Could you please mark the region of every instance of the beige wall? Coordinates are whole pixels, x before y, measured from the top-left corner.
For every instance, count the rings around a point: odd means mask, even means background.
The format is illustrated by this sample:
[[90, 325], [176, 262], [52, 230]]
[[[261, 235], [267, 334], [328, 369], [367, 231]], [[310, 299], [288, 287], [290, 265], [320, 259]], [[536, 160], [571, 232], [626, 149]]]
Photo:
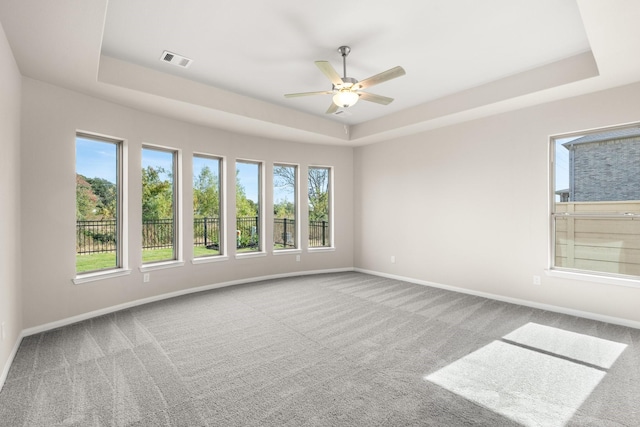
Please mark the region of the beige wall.
[[21, 77], [8, 43], [2, 25], [0, 28], [0, 149], [2, 153], [0, 159], [0, 322], [4, 322], [6, 334], [4, 340], [0, 340], [0, 387], [8, 366], [6, 365], [22, 329], [20, 274], [20, 125]]
[[[123, 107], [37, 81], [25, 77], [23, 86], [22, 167], [22, 253], [23, 257], [24, 327], [29, 328], [131, 301], [195, 287], [249, 278], [303, 271], [353, 267], [353, 148], [284, 142], [234, 134], [184, 123]], [[232, 252], [229, 261], [195, 265], [191, 264], [189, 224], [192, 220], [191, 171], [192, 152], [203, 152], [227, 157], [227, 191], [234, 191], [235, 169], [233, 163], [236, 158], [262, 160], [266, 166], [266, 209], [271, 209], [271, 169], [274, 162], [287, 162], [300, 164], [302, 189], [306, 189], [306, 170], [309, 165], [326, 165], [334, 167], [335, 181], [335, 251], [309, 254], [303, 244], [300, 262], [296, 262], [295, 255], [273, 255], [267, 247], [267, 256], [247, 259], [235, 259]], [[75, 268], [75, 130], [89, 131], [126, 139], [129, 153], [129, 259], [132, 273], [128, 276], [77, 285], [72, 284]], [[144, 284], [140, 270], [141, 254], [138, 249], [141, 244], [141, 201], [140, 152], [143, 143], [164, 145], [181, 149], [183, 157], [183, 179], [182, 183], [185, 232], [185, 266], [151, 272], [151, 281]], [[234, 236], [235, 228], [233, 217], [229, 217], [227, 231], [229, 236]], [[306, 200], [301, 200], [302, 213], [306, 212]]]
[[[362, 269], [512, 298], [640, 322], [640, 289], [544, 276], [548, 266], [549, 226], [548, 143], [550, 135], [640, 120], [640, 83], [602, 92], [529, 108], [359, 148], [355, 152], [356, 233], [355, 266]], [[542, 286], [534, 286], [531, 281], [534, 275], [542, 276]], [[390, 262], [390, 256], [396, 256], [396, 264]]]
[[[22, 221], [18, 240], [19, 210], [3, 212], [3, 251], [11, 253], [22, 242], [21, 257], [3, 257], [12, 267], [3, 270], [3, 296], [15, 334], [22, 328], [29, 328], [140, 299], [201, 286], [256, 277], [299, 272], [353, 267], [575, 310], [639, 321], [637, 289], [544, 276], [548, 263], [548, 135], [639, 120], [640, 84], [520, 110], [356, 149], [285, 142], [235, 134], [181, 122], [127, 108], [27, 78], [22, 81], [22, 170], [17, 168], [19, 81], [17, 70], [4, 64], [2, 82], [18, 93], [10, 103], [3, 97], [2, 106], [13, 108], [10, 130], [14, 162], [2, 158], [10, 167], [3, 167], [2, 191], [10, 193], [4, 200], [20, 200]], [[142, 283], [140, 264], [140, 178], [133, 166], [129, 178], [129, 264], [133, 271], [129, 276], [76, 285], [71, 283], [75, 271], [74, 212], [75, 130], [89, 131], [127, 139], [130, 166], [139, 165], [142, 143], [166, 145], [182, 149], [184, 207], [190, 206], [191, 153], [206, 152], [227, 158], [227, 190], [233, 191], [233, 161], [237, 158], [264, 160], [269, 173], [274, 162], [299, 163], [303, 178], [309, 165], [329, 165], [335, 167], [336, 251], [309, 254], [303, 244], [301, 263], [293, 255], [238, 259], [231, 256], [227, 262], [191, 265], [190, 235], [185, 235], [185, 266], [151, 272], [151, 283]], [[18, 286], [5, 286], [5, 275], [10, 283], [22, 282], [23, 310], [21, 323]], [[20, 175], [22, 198], [14, 185], [4, 185]], [[233, 211], [229, 212], [227, 232], [233, 236]], [[532, 286], [532, 275], [542, 276], [542, 286]], [[191, 211], [185, 208], [183, 224], [191, 223]], [[266, 200], [271, 200], [270, 176], [268, 172]], [[2, 55], [11, 56], [7, 46], [0, 46]], [[16, 268], [22, 258], [22, 278]]]

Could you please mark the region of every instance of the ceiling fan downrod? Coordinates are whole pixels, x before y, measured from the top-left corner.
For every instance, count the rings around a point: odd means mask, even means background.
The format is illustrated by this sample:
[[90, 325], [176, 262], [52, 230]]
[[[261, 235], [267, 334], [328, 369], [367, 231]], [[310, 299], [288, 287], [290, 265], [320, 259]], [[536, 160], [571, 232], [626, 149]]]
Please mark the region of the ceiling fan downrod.
[[346, 58], [349, 54], [351, 50], [349, 46], [339, 46], [338, 51], [341, 55], [343, 59], [343, 76], [346, 80], [347, 77], [346, 68]]

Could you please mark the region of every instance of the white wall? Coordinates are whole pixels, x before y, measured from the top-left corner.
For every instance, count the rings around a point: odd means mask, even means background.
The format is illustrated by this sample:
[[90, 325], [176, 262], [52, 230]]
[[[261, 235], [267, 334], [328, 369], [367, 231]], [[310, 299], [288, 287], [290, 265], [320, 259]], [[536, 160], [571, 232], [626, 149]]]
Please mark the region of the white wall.
[[2, 153], [0, 159], [0, 321], [5, 323], [5, 339], [0, 341], [0, 388], [8, 369], [7, 364], [22, 329], [20, 274], [20, 148], [20, 114], [21, 92], [21, 76], [8, 43], [3, 29], [0, 24], [0, 149]]
[[[235, 134], [189, 124], [130, 109], [34, 80], [25, 78], [23, 86], [22, 167], [22, 238], [24, 310], [24, 327], [29, 328], [140, 299], [195, 287], [255, 277], [296, 272], [353, 267], [353, 149], [277, 141]], [[194, 151], [226, 156], [228, 164], [227, 175], [227, 190], [234, 191], [234, 159], [241, 158], [265, 161], [267, 169], [265, 202], [267, 209], [271, 209], [271, 168], [274, 162], [300, 163], [301, 187], [306, 189], [306, 170], [309, 165], [326, 165], [335, 167], [335, 251], [309, 253], [303, 243], [300, 263], [295, 261], [295, 255], [273, 255], [267, 246], [267, 256], [247, 259], [235, 259], [231, 245], [229, 261], [195, 265], [191, 264], [189, 224], [192, 220], [191, 175], [191, 157]], [[72, 284], [75, 271], [75, 130], [89, 131], [126, 139], [129, 153], [129, 262], [134, 271], [128, 276], [77, 285]], [[141, 206], [140, 150], [143, 143], [158, 144], [182, 149], [185, 240], [185, 266], [151, 272], [151, 282], [142, 284], [140, 245], [141, 241]], [[233, 242], [235, 226], [231, 216], [228, 221], [227, 231]], [[303, 218], [307, 208], [306, 200], [301, 200]]]
[[[544, 276], [548, 254], [548, 135], [635, 121], [640, 110], [640, 84], [547, 104], [355, 149], [284, 142], [235, 134], [181, 122], [127, 108], [24, 77], [22, 88], [22, 163], [18, 173], [17, 160], [1, 170], [14, 178], [20, 173], [21, 209], [23, 328], [29, 328], [148, 297], [205, 285], [269, 275], [339, 268], [358, 268], [608, 316], [639, 322], [637, 289]], [[239, 158], [264, 160], [269, 170], [274, 162], [300, 163], [303, 179], [308, 165], [329, 165], [335, 167], [336, 251], [309, 254], [304, 246], [300, 264], [291, 256], [268, 256], [199, 265], [190, 264], [190, 236], [185, 237], [185, 266], [151, 273], [151, 282], [143, 285], [140, 262], [140, 181], [136, 166], [129, 178], [130, 246], [129, 262], [133, 270], [130, 276], [77, 285], [71, 283], [75, 273], [75, 168], [75, 130], [90, 131], [127, 139], [130, 165], [139, 165], [142, 143], [163, 144], [184, 150], [183, 206], [191, 206], [189, 158], [194, 151], [226, 156], [229, 166], [227, 176], [228, 190], [233, 191], [233, 160]], [[20, 224], [17, 207], [3, 223], [3, 251], [13, 251], [19, 244], [14, 224]], [[5, 200], [18, 200], [17, 188], [2, 179], [3, 191], [11, 192]], [[2, 69], [4, 83], [20, 80], [14, 65], [10, 73]], [[16, 267], [8, 273], [13, 283], [21, 281]], [[19, 288], [7, 287], [12, 299], [19, 300]], [[532, 275], [542, 276], [542, 286], [532, 286]], [[13, 146], [18, 147], [19, 131], [13, 129]], [[185, 209], [183, 224], [191, 222], [190, 209]], [[19, 313], [10, 314], [12, 324], [20, 321]], [[20, 257], [2, 259], [18, 266]], [[228, 232], [232, 236], [235, 227], [229, 217]], [[12, 123], [19, 121], [15, 108]], [[8, 304], [14, 312], [20, 304]], [[395, 265], [388, 259], [395, 255]]]
[[[549, 277], [544, 272], [548, 265], [549, 225], [548, 147], [549, 135], [636, 121], [640, 120], [640, 83], [606, 91], [529, 108], [359, 148], [355, 152], [356, 233], [355, 266], [362, 269], [512, 298], [640, 322], [640, 289]], [[542, 277], [542, 286], [531, 285], [534, 274]], [[390, 256], [396, 256], [396, 264], [390, 262]]]

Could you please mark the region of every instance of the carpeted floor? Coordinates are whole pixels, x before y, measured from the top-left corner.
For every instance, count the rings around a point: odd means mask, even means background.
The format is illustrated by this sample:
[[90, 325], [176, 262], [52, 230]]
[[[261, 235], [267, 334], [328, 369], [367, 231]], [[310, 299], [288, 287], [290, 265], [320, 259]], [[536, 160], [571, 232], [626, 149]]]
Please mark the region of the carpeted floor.
[[0, 426], [522, 426], [640, 426], [640, 330], [632, 329], [358, 273], [337, 273], [267, 281], [214, 290], [145, 305], [24, 338], [0, 396]]

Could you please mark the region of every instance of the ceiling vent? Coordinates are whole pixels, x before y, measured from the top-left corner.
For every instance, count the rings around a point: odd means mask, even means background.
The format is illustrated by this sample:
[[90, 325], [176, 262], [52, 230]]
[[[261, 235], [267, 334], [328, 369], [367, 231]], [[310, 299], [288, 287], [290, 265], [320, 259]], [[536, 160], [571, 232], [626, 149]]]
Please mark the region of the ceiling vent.
[[194, 60], [185, 57], [178, 54], [167, 51], [164, 51], [161, 57], [161, 61], [165, 62], [184, 68], [188, 68]]

